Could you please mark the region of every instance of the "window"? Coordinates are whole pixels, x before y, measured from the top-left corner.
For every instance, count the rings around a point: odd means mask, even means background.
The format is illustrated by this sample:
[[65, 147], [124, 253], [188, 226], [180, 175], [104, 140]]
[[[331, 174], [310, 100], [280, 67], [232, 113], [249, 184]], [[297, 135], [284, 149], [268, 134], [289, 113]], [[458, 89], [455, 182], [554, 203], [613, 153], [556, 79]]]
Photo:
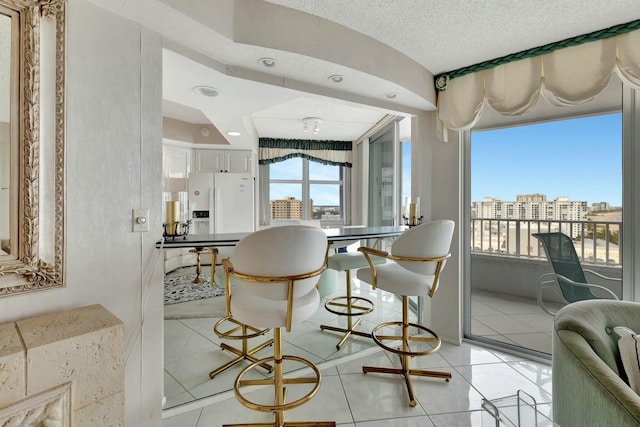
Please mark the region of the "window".
[[333, 226], [344, 225], [345, 199], [345, 168], [340, 166], [327, 165], [300, 158], [293, 158], [269, 165], [270, 221], [308, 219], [320, 219], [322, 226]]
[[[511, 127], [472, 131], [469, 144], [470, 166], [470, 273], [469, 288], [470, 302], [467, 306], [465, 334], [481, 341], [499, 342], [525, 350], [550, 355], [553, 318], [543, 313], [536, 302], [537, 278], [549, 271], [547, 257], [532, 233], [561, 232], [571, 237], [583, 267], [607, 276], [621, 278], [622, 264], [620, 233], [622, 226], [622, 112], [614, 112], [517, 125]], [[543, 299], [559, 306], [564, 303], [560, 298], [544, 294]], [[621, 289], [610, 289], [620, 295]]]

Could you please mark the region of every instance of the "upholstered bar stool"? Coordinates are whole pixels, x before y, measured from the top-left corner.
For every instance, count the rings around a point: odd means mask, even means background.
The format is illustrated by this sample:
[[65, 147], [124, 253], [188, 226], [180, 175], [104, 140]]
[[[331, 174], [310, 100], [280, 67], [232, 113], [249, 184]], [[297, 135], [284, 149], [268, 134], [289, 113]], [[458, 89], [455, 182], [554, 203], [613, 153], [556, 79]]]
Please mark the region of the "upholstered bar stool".
[[[265, 229], [252, 233], [241, 240], [236, 247], [231, 258], [223, 260], [226, 277], [234, 276], [238, 282], [230, 295], [231, 313], [237, 321], [259, 328], [272, 328], [274, 337], [274, 351], [273, 356], [256, 361], [240, 372], [234, 384], [234, 391], [239, 402], [248, 408], [274, 414], [274, 422], [257, 424], [236, 424], [243, 426], [273, 425], [278, 427], [291, 425], [302, 426], [335, 426], [335, 422], [306, 422], [284, 423], [284, 412], [299, 406], [310, 400], [318, 391], [321, 379], [319, 369], [311, 362], [300, 357], [282, 354], [282, 328], [289, 332], [293, 325], [309, 318], [317, 311], [320, 299], [316, 284], [321, 273], [326, 269], [325, 260], [327, 248], [326, 234], [320, 229], [299, 225], [292, 225]], [[274, 398], [265, 404], [249, 400], [244, 394], [254, 386], [273, 386]], [[246, 374], [265, 363], [274, 363], [273, 378], [258, 380], [244, 379]], [[284, 362], [312, 369], [313, 376], [283, 378]], [[294, 393], [287, 388], [305, 386], [310, 389], [292, 401], [287, 402], [287, 397]]]
[[[363, 372], [389, 373], [403, 375], [412, 407], [417, 405], [411, 379], [411, 375], [440, 378], [450, 381], [451, 376], [450, 372], [445, 372], [411, 369], [409, 365], [409, 357], [432, 354], [439, 350], [441, 343], [439, 336], [432, 330], [424, 326], [409, 321], [409, 296], [426, 296], [433, 298], [437, 289], [441, 271], [450, 255], [449, 251], [454, 229], [453, 220], [439, 220], [416, 226], [404, 232], [392, 244], [390, 253], [370, 248], [358, 248], [370, 263], [370, 268], [358, 270], [357, 277], [361, 280], [371, 284], [376, 287], [395, 294], [402, 297], [402, 322], [385, 322], [375, 327], [372, 332], [372, 336], [377, 345], [388, 351], [398, 355], [400, 359], [401, 368], [363, 367]], [[400, 327], [402, 335], [387, 335], [382, 331]], [[380, 257], [391, 261], [377, 266], [371, 261], [375, 257]], [[418, 335], [410, 335], [410, 327], [418, 328], [422, 333]], [[401, 341], [400, 349], [391, 347], [390, 342]], [[411, 343], [423, 343], [420, 350], [411, 348]]]
[[[224, 342], [220, 343], [220, 349], [229, 351], [236, 356], [236, 357], [210, 372], [209, 375], [210, 379], [241, 362], [246, 360], [252, 363], [258, 361], [254, 354], [266, 347], [273, 344], [274, 339], [268, 339], [260, 344], [252, 348], [249, 347], [249, 339], [258, 338], [267, 334], [271, 330], [267, 328], [260, 329], [240, 322], [233, 317], [231, 313], [230, 299], [232, 291], [231, 288], [232, 281], [237, 282], [225, 271], [225, 316], [216, 322], [214, 326], [214, 333], [220, 338], [233, 341], [240, 341], [241, 345], [238, 349]], [[259, 365], [270, 374], [273, 369], [272, 365], [263, 362]], [[216, 259], [214, 254], [212, 269], [212, 276], [214, 275], [214, 271]], [[227, 259], [222, 259], [223, 266]]]
[[[374, 310], [374, 303], [370, 300], [363, 297], [352, 296], [351, 279], [351, 270], [368, 267], [369, 265], [364, 255], [360, 252], [336, 252], [327, 256], [327, 268], [339, 271], [345, 271], [346, 275], [346, 295], [338, 296], [330, 299], [325, 302], [325, 306], [326, 310], [339, 316], [346, 316], [347, 327], [341, 327], [326, 325], [320, 325], [321, 329], [343, 333], [342, 337], [336, 346], [338, 351], [351, 335], [355, 335], [370, 338], [372, 334], [356, 330], [362, 321], [362, 317], [358, 318], [354, 323], [354, 317], [364, 315]], [[335, 242], [335, 248], [344, 248], [359, 241]], [[371, 262], [375, 264], [381, 264], [386, 262], [385, 258], [376, 257], [371, 259]]]

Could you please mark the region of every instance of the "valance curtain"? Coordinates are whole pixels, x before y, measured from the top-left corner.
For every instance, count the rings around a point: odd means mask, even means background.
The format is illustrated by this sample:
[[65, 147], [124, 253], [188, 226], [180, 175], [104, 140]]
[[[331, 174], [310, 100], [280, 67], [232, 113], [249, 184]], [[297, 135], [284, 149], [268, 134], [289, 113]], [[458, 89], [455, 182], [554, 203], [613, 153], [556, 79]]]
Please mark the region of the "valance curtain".
[[447, 130], [468, 130], [479, 120], [485, 100], [492, 108], [505, 115], [521, 115], [535, 105], [540, 95], [551, 104], [564, 106], [581, 104], [592, 99], [607, 86], [612, 73], [616, 72], [623, 82], [640, 90], [640, 29], [624, 34], [558, 50], [546, 54], [523, 59], [469, 74], [450, 80], [445, 89], [437, 94], [438, 135], [446, 142]]
[[300, 157], [324, 164], [339, 166], [352, 167], [352, 141], [324, 141], [268, 138], [259, 138], [259, 164], [264, 165], [284, 161], [291, 158]]

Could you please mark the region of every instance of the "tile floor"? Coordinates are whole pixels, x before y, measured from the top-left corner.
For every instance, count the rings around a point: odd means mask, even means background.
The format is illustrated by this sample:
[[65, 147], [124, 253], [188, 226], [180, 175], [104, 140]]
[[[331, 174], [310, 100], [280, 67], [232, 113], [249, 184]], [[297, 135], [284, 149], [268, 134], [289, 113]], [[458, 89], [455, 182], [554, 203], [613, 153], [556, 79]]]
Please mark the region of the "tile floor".
[[[377, 351], [365, 357], [350, 361], [322, 370], [322, 383], [319, 393], [308, 403], [285, 413], [288, 421], [315, 420], [334, 420], [339, 426], [461, 426], [487, 426], [492, 425], [486, 412], [481, 411], [481, 398], [494, 399], [512, 395], [517, 390], [523, 390], [535, 398], [540, 412], [549, 417], [551, 413], [551, 367], [545, 365], [466, 343], [456, 346], [445, 343], [438, 354], [415, 359], [415, 365], [421, 368], [449, 370], [454, 375], [450, 382], [428, 378], [418, 378], [413, 382], [419, 405], [410, 408], [403, 381], [399, 377], [379, 374], [363, 374], [361, 368], [364, 363], [376, 366], [398, 366], [397, 362], [382, 351]], [[207, 406], [167, 418], [163, 422], [164, 427], [200, 427], [219, 426], [226, 423], [253, 422], [272, 422], [272, 415], [250, 410], [240, 405], [233, 397]], [[537, 425], [551, 425], [547, 418], [540, 414]]]
[[[550, 355], [552, 338], [553, 322], [554, 318], [539, 307], [536, 300], [516, 296], [477, 290], [473, 290], [471, 300], [471, 334], [529, 349]], [[557, 310], [559, 306], [552, 303], [546, 303], [551, 310]]]
[[[331, 314], [320, 308], [314, 317], [284, 336], [284, 352], [304, 357], [321, 366], [323, 379], [319, 393], [308, 403], [286, 413], [286, 420], [334, 420], [338, 425], [360, 427], [391, 426], [492, 426], [488, 413], [481, 411], [481, 399], [494, 399], [512, 395], [520, 389], [534, 397], [542, 414], [551, 417], [551, 368], [549, 364], [465, 342], [460, 346], [444, 343], [437, 354], [411, 359], [414, 365], [421, 368], [450, 371], [454, 375], [450, 382], [429, 378], [415, 378], [414, 385], [419, 404], [413, 408], [409, 406], [404, 384], [399, 376], [361, 373], [363, 364], [378, 366], [399, 366], [396, 356], [388, 355], [363, 337], [350, 340], [339, 353], [334, 347], [340, 337], [335, 333], [320, 330], [318, 325], [344, 323], [344, 319]], [[218, 348], [219, 339], [212, 333], [213, 318], [165, 320], [165, 409], [191, 401], [188, 405], [166, 410], [163, 426], [200, 427], [242, 422], [271, 422], [272, 415], [253, 411], [239, 404], [229, 389], [239, 369], [230, 369], [212, 380], [208, 379], [207, 372], [229, 359], [229, 355]], [[544, 352], [550, 352], [552, 318], [540, 311], [535, 302], [474, 291], [472, 306], [473, 315], [472, 333], [513, 344], [530, 346]], [[377, 308], [364, 319], [362, 329], [367, 331], [380, 322], [398, 318], [400, 311], [398, 300], [392, 295], [362, 287], [354, 279], [354, 294], [373, 299]], [[551, 425], [547, 418], [540, 416], [538, 425]], [[196, 402], [192, 401], [217, 393], [215, 397]], [[260, 354], [268, 354], [273, 350], [269, 347]], [[261, 396], [259, 389], [251, 395]], [[201, 402], [211, 403], [201, 408]]]

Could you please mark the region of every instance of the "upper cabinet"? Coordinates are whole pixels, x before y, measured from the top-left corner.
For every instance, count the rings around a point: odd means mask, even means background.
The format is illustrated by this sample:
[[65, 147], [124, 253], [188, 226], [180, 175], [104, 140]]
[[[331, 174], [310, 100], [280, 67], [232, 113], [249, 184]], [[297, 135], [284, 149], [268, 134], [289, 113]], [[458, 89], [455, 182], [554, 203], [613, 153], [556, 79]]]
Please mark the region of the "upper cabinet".
[[196, 149], [194, 152], [194, 172], [201, 172], [218, 173], [222, 172], [237, 173], [252, 173], [252, 152], [249, 150], [228, 150], [206, 149]]
[[186, 191], [186, 180], [190, 171], [191, 161], [191, 149], [187, 148], [178, 147], [167, 145], [163, 145], [163, 175], [164, 181], [163, 190], [171, 192], [180, 191]]

